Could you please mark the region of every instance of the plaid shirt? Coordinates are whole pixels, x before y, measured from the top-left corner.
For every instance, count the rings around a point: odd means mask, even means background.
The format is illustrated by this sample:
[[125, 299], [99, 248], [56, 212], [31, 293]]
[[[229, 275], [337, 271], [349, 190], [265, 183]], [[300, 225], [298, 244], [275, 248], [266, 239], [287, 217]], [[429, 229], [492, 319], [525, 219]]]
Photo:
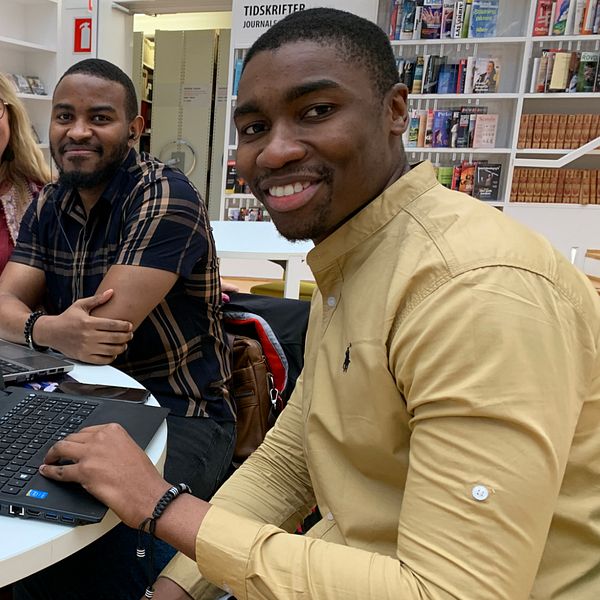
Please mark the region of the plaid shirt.
[[205, 206], [194, 187], [184, 175], [147, 155], [138, 156], [132, 149], [87, 218], [79, 194], [72, 188], [54, 184], [47, 185], [24, 216], [17, 243], [11, 260], [41, 269], [46, 273], [46, 308], [49, 314], [60, 314], [78, 299], [94, 295], [109, 268], [114, 264], [140, 266], [163, 269], [180, 275], [175, 285], [140, 325], [126, 351], [112, 364], [132, 376], [150, 390], [160, 403], [180, 415], [210, 417], [221, 422], [234, 420], [228, 389], [230, 366], [222, 320], [220, 283], [217, 256]]

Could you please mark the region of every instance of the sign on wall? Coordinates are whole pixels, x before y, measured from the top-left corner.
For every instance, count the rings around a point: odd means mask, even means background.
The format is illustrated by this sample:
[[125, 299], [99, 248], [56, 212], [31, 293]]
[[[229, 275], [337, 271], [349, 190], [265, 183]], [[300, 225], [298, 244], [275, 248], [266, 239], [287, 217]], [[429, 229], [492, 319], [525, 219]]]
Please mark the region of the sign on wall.
[[362, 0], [317, 0], [304, 0], [300, 2], [253, 0], [234, 0], [232, 8], [232, 39], [236, 47], [250, 46], [263, 33], [278, 21], [292, 13], [312, 8], [323, 7], [338, 8], [358, 15], [376, 22], [377, 10], [377, 2]]
[[74, 18], [74, 34], [73, 53], [92, 53], [92, 17], [87, 17], [85, 18]]

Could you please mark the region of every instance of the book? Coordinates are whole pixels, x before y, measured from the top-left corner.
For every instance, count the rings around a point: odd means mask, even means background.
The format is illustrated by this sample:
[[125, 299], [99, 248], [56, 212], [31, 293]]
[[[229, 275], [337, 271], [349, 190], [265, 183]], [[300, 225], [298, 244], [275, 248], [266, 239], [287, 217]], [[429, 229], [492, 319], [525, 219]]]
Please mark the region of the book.
[[475, 122], [471, 147], [474, 148], [494, 148], [496, 143], [496, 137], [498, 125], [498, 114], [479, 114], [475, 116]]
[[474, 186], [475, 174], [477, 166], [477, 162], [469, 163], [465, 161], [461, 167], [460, 179], [458, 187], [459, 192], [460, 191], [468, 194], [472, 194]]
[[457, 148], [458, 135], [458, 131], [460, 120], [460, 116], [461, 114], [460, 109], [452, 109], [452, 115], [450, 127], [450, 148]]
[[496, 37], [496, 31], [499, 8], [499, 0], [473, 0], [472, 4], [469, 31], [469, 37], [477, 38], [492, 37]]
[[462, 167], [462, 165], [458, 164], [460, 165], [455, 165], [453, 168], [451, 187], [452, 190], [458, 190], [459, 188], [460, 178]]
[[421, 9], [421, 26], [420, 39], [440, 39], [441, 35], [442, 14], [443, 6], [441, 0], [423, 0], [423, 5]]
[[458, 64], [444, 64], [440, 67], [437, 86], [437, 94], [452, 94], [456, 93], [458, 70]]
[[432, 147], [437, 148], [442, 148], [449, 147], [449, 140], [452, 116], [452, 110], [434, 110], [433, 125], [433, 130]]
[[476, 60], [474, 56], [470, 56], [465, 60], [467, 60], [465, 68], [465, 81], [463, 91], [465, 94], [469, 94], [473, 92], [473, 71], [475, 60]]
[[403, 0], [402, 9], [402, 16], [399, 39], [412, 39], [415, 26], [415, 22], [417, 3], [415, 0]]
[[232, 91], [232, 95], [237, 96], [239, 82], [241, 77], [243, 66], [243, 58], [239, 58], [235, 60], [234, 69], [234, 73]]
[[500, 76], [500, 64], [497, 58], [476, 58], [473, 67], [473, 93], [494, 93], [498, 92]]
[[39, 95], [48, 95], [44, 85], [38, 76], [34, 76], [28, 75], [26, 78], [32, 93]]
[[517, 149], [522, 149], [527, 147], [527, 131], [530, 115], [531, 114], [526, 113], [522, 113], [520, 118], [520, 122], [517, 141]]
[[572, 60], [571, 52], [562, 51], [555, 53], [555, 56], [550, 79], [547, 92], [564, 92], [568, 88], [570, 77], [570, 67]]
[[406, 146], [409, 147], [417, 147], [419, 131], [419, 127], [420, 121], [418, 111], [417, 109], [412, 109], [410, 112], [408, 132], [408, 140]]
[[472, 0], [464, 0], [465, 3], [464, 8], [463, 21], [461, 30], [460, 35], [461, 38], [465, 38], [469, 37], [469, 31], [471, 15], [472, 7]]
[[501, 177], [502, 165], [498, 164], [478, 163], [475, 169], [475, 178], [473, 186], [473, 196], [481, 200], [488, 201], [497, 201], [499, 196], [500, 183]]
[[412, 39], [421, 39], [422, 19], [422, 13], [423, 9], [422, 2], [424, 0], [418, 0], [415, 12], [415, 24], [412, 36]]
[[469, 147], [469, 137], [470, 117], [474, 114], [486, 114], [488, 109], [484, 106], [474, 106], [471, 105], [467, 106], [460, 107], [460, 114], [458, 126], [456, 145], [457, 148], [465, 148]]
[[463, 24], [464, 16], [465, 4], [465, 0], [456, 0], [454, 6], [454, 10], [452, 28], [452, 38], [460, 38]]
[[424, 58], [422, 55], [418, 55], [415, 60], [414, 75], [411, 88], [411, 94], [420, 94], [422, 91], [424, 64]]
[[463, 93], [465, 89], [467, 60], [466, 58], [462, 58], [459, 60], [458, 67], [457, 80], [456, 89], [456, 93], [459, 94]]
[[18, 74], [12, 74], [10, 75], [15, 85], [15, 88], [18, 93], [22, 93], [31, 94], [32, 92], [31, 88], [25, 76]]
[[593, 92], [595, 87], [599, 60], [599, 52], [581, 52], [581, 56], [579, 66], [577, 78], [577, 92]]
[[432, 147], [433, 135], [433, 129], [434, 109], [427, 109], [426, 125], [425, 134], [424, 147]]
[[406, 60], [404, 64], [402, 76], [401, 74], [400, 78], [400, 82], [405, 84], [410, 91], [412, 88], [415, 72], [415, 68], [416, 60]]
[[437, 56], [437, 55], [429, 56], [426, 72], [423, 84], [423, 93], [433, 94], [434, 93], [442, 93], [438, 91], [440, 70], [446, 63], [446, 57]]
[[567, 25], [570, 9], [571, 0], [556, 0], [556, 4], [554, 20], [552, 28], [552, 35], [566, 35], [567, 29]]
[[421, 148], [425, 147], [425, 139], [427, 119], [428, 113], [427, 109], [418, 109], [419, 123], [418, 130], [417, 147]]
[[441, 29], [441, 38], [443, 39], [452, 37], [453, 24], [454, 18], [454, 12], [455, 0], [443, 0], [442, 6]]
[[438, 166], [436, 175], [438, 180], [440, 184], [449, 189], [451, 189], [453, 173], [454, 169], [452, 166]]
[[553, 3], [553, 0], [537, 0], [535, 18], [534, 17], [533, 36], [544, 36], [549, 35], [551, 23], [551, 19]]

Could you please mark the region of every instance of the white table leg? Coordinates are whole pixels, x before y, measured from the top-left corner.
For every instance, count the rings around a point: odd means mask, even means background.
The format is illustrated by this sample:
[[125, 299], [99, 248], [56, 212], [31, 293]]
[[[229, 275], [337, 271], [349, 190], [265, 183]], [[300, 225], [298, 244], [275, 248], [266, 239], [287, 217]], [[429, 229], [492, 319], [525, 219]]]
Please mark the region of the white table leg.
[[299, 299], [301, 273], [302, 259], [299, 257], [288, 258], [284, 274], [284, 297], [288, 298]]

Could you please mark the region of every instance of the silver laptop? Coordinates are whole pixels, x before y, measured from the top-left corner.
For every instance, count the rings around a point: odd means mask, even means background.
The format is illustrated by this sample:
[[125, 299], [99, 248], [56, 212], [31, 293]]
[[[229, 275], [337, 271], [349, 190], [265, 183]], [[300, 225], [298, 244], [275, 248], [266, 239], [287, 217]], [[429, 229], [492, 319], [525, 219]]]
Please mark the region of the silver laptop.
[[18, 383], [30, 381], [48, 375], [68, 372], [73, 368], [74, 364], [58, 355], [32, 350], [24, 346], [0, 340], [0, 374], [6, 383]]

